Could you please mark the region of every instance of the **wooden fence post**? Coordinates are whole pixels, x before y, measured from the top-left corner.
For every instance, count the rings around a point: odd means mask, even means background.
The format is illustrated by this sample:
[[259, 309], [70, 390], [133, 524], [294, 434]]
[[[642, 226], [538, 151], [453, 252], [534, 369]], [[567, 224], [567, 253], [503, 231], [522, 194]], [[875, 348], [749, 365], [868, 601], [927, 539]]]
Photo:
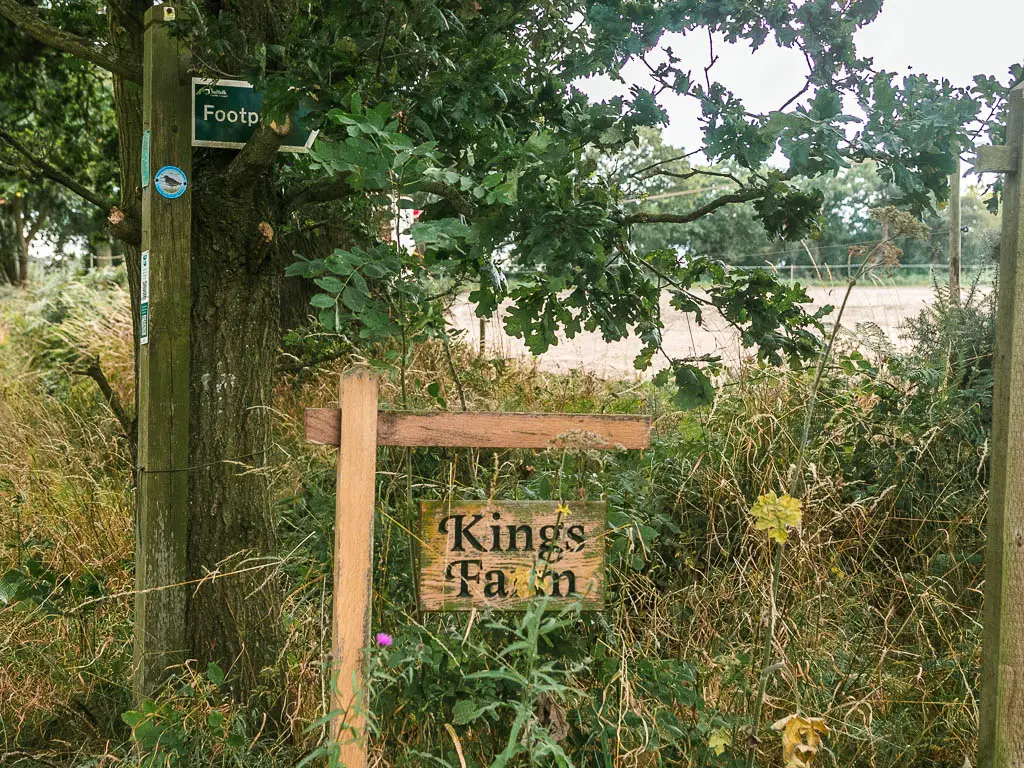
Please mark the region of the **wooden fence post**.
[[364, 696], [364, 668], [363, 649], [368, 645], [371, 615], [372, 567], [378, 410], [378, 387], [376, 378], [365, 369], [357, 368], [344, 373], [340, 385], [341, 416], [336, 505], [334, 560], [333, 632], [331, 719], [331, 739], [338, 746], [340, 763], [348, 768], [366, 768], [367, 754], [364, 711], [369, 706]]
[[179, 586], [186, 578], [189, 443], [191, 191], [187, 188], [175, 198], [162, 196], [155, 191], [154, 175], [163, 166], [174, 166], [191, 177], [190, 114], [190, 79], [179, 41], [170, 36], [168, 22], [176, 17], [173, 8], [165, 5], [151, 8], [145, 12], [143, 94], [142, 278], [142, 316], [139, 323], [138, 504], [137, 508], [134, 691], [138, 699], [148, 696], [170, 666], [185, 659], [186, 586]]
[[1024, 173], [1024, 84], [1009, 93], [1010, 112], [1006, 147], [979, 148], [977, 171], [1005, 171], [996, 340], [994, 365], [995, 377], [991, 455], [990, 507], [987, 528], [978, 765], [982, 768], [997, 768], [1024, 764], [1024, 437], [1024, 269], [1020, 268], [1024, 253], [1024, 241], [1021, 184]]
[[961, 196], [960, 192], [961, 174], [960, 159], [958, 155], [956, 159], [956, 170], [950, 177], [950, 196], [948, 208], [949, 215], [948, 230], [948, 244], [949, 284], [951, 297], [958, 307], [960, 303], [962, 234], [961, 229]]

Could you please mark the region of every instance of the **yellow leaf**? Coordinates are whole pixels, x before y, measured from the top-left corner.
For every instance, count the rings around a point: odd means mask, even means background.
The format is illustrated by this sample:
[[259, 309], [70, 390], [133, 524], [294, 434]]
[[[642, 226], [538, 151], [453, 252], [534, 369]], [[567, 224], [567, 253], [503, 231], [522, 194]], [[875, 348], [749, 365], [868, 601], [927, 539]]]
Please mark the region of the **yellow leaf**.
[[533, 569], [526, 566], [522, 566], [513, 570], [511, 581], [512, 589], [519, 598], [524, 599], [531, 597], [530, 581]]
[[786, 494], [779, 497], [774, 491], [760, 496], [751, 508], [750, 512], [755, 521], [755, 529], [766, 531], [769, 537], [781, 544], [786, 542], [788, 538], [788, 528], [800, 529], [802, 521], [802, 514], [801, 501]]
[[784, 768], [809, 768], [822, 745], [821, 735], [828, 735], [830, 731], [823, 718], [817, 717], [809, 718], [795, 713], [780, 720], [773, 724], [772, 729], [782, 732]]
[[732, 736], [730, 731], [724, 727], [720, 727], [711, 732], [708, 739], [708, 747], [714, 751], [716, 755], [722, 755], [728, 747], [732, 746]]

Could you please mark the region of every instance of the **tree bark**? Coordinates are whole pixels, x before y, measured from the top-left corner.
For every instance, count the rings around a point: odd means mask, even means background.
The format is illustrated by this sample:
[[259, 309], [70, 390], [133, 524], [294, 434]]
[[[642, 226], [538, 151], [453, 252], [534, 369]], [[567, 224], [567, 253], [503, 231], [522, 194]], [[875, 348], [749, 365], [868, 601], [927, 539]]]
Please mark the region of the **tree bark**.
[[18, 281], [17, 226], [12, 206], [4, 205], [3, 214], [0, 218], [0, 283], [7, 283], [15, 286]]
[[224, 172], [235, 153], [215, 150], [194, 158], [192, 265], [192, 368], [189, 548], [189, 579], [203, 579], [212, 573], [231, 574], [209, 579], [191, 592], [187, 610], [187, 630], [193, 656], [203, 664], [213, 660], [231, 672], [237, 692], [247, 694], [256, 688], [261, 672], [274, 663], [280, 644], [281, 585], [276, 564], [268, 560], [277, 553], [277, 537], [267, 465], [271, 446], [269, 409], [280, 333], [281, 262], [276, 241], [260, 232], [259, 223], [281, 220], [270, 172], [233, 194], [225, 194]]
[[[142, 129], [142, 91], [138, 85], [118, 75], [112, 77], [115, 118], [117, 124], [120, 179], [120, 208], [130, 220], [141, 221], [141, 151]], [[124, 12], [116, 15], [112, 6], [109, 12], [110, 41], [127, 56], [142, 62], [143, 52], [142, 19], [148, 4], [145, 0], [129, 0], [116, 5]], [[140, 304], [140, 243], [124, 240], [125, 258], [133, 320], [133, 340], [136, 365], [136, 382], [138, 373], [138, 328]], [[138, 405], [136, 390], [135, 413]]]
[[28, 227], [26, 206], [24, 197], [18, 196], [14, 200], [17, 252], [17, 277], [15, 284], [25, 286], [29, 284], [29, 247], [30, 243], [27, 234]]

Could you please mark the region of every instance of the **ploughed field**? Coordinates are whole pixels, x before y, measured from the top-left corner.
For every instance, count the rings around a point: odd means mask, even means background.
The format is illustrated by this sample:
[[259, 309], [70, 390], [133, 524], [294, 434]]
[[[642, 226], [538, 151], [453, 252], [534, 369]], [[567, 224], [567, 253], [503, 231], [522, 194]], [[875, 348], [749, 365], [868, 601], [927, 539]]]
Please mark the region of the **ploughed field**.
[[[921, 312], [933, 298], [933, 288], [929, 286], [855, 286], [841, 321], [848, 338], [856, 337], [868, 343], [888, 342], [898, 349], [902, 346], [901, 327], [905, 321]], [[582, 368], [601, 376], [614, 377], [634, 375], [633, 360], [641, 348], [640, 340], [633, 338], [608, 344], [597, 332], [581, 334], [570, 340], [564, 340], [537, 358], [541, 369], [554, 372]], [[729, 363], [738, 363], [742, 352], [737, 333], [711, 311], [706, 313], [704, 326], [699, 326], [689, 317], [670, 307], [667, 294], [661, 305], [665, 322], [665, 348], [674, 358], [716, 353]], [[507, 336], [503, 330], [504, 314], [500, 312], [487, 321], [485, 334], [488, 351], [508, 357], [529, 357], [530, 353], [521, 340]], [[479, 342], [479, 323], [473, 312], [473, 307], [464, 296], [451, 310], [456, 326], [467, 332], [467, 342], [475, 347]], [[844, 284], [833, 287], [811, 286], [806, 289], [816, 307], [830, 304], [838, 308], [846, 288]], [[664, 366], [664, 358], [655, 357], [655, 367]]]

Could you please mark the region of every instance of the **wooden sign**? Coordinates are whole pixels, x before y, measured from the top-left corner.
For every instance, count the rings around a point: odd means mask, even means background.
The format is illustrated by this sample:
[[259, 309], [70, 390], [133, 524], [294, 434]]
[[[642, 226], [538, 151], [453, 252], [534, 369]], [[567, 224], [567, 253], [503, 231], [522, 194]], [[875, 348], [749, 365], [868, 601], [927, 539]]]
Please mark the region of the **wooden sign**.
[[[652, 420], [643, 416], [573, 414], [475, 413], [408, 413], [379, 411], [377, 380], [366, 368], [353, 368], [341, 378], [340, 408], [306, 410], [306, 441], [339, 446], [335, 528], [330, 737], [338, 749], [338, 761], [349, 768], [366, 768], [368, 759], [363, 708], [364, 649], [369, 645], [375, 505], [376, 446], [402, 446], [603, 450], [647, 448]], [[598, 609], [602, 606], [604, 504], [570, 503], [568, 516], [552, 502], [492, 502], [476, 503], [478, 508], [460, 522], [450, 517], [435, 550], [442, 559], [457, 553], [455, 537], [464, 549], [469, 545], [474, 551], [459, 559], [481, 560], [480, 584], [474, 566], [465, 563], [468, 595], [460, 596], [463, 563], [454, 566], [459, 577], [453, 598], [445, 593], [445, 586], [431, 588], [437, 597], [434, 610], [457, 610], [472, 606], [477, 585], [484, 595], [489, 571], [503, 570], [505, 597], [500, 596], [498, 575], [490, 575], [492, 596], [487, 604], [500, 608], [520, 608], [525, 598], [518, 595], [543, 550], [553, 561], [540, 563], [534, 580], [558, 600], [577, 590], [587, 608]], [[454, 503], [443, 507], [437, 502], [434, 530], [457, 508], [470, 514], [470, 508]], [[504, 531], [482, 531], [488, 514], [487, 527], [504, 525]], [[483, 547], [486, 539], [489, 552], [476, 552], [476, 541]], [[512, 552], [509, 526], [513, 527], [516, 550]]]
[[606, 504], [601, 502], [505, 501], [421, 501], [421, 564], [419, 576], [421, 607], [428, 611], [462, 611], [476, 606], [506, 610], [523, 609], [530, 598], [545, 594], [557, 603], [571, 603], [580, 600], [585, 610], [603, 609]]
[[[255, 131], [262, 118], [263, 106], [263, 94], [255, 90], [253, 85], [246, 81], [230, 79], [210, 79], [193, 77], [191, 92], [192, 133], [191, 144], [195, 147], [208, 147], [242, 149]], [[300, 109], [291, 115], [291, 129], [277, 151], [307, 153], [319, 132], [307, 129], [304, 125], [308, 109]]]

